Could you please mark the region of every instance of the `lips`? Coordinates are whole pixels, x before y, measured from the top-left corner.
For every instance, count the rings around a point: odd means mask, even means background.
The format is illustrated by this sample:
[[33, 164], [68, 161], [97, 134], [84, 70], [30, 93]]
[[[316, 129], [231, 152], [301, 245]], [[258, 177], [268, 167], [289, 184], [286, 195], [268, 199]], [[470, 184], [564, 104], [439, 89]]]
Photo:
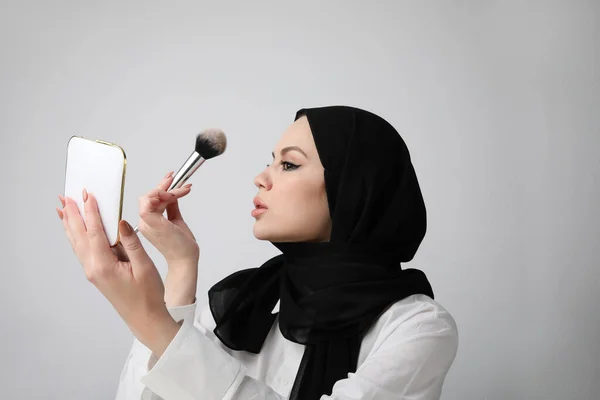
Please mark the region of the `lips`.
[[268, 209], [268, 207], [266, 205], [260, 198], [256, 197], [253, 200], [254, 205], [256, 209]]
[[255, 208], [252, 210], [251, 214], [253, 217], [257, 217], [261, 214], [265, 212], [268, 208], [264, 202], [259, 198], [255, 197], [253, 201]]

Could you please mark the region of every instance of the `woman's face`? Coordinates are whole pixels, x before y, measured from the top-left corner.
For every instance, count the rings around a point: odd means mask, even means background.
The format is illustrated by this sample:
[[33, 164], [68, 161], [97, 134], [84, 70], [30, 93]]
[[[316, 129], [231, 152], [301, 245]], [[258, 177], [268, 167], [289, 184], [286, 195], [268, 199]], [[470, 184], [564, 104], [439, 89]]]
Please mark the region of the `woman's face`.
[[[330, 240], [331, 224], [324, 179], [324, 169], [319, 158], [312, 134], [306, 117], [301, 117], [286, 130], [275, 147], [273, 155], [273, 162], [253, 180], [259, 191], [254, 205], [253, 215], [256, 219], [253, 229], [256, 238], [273, 242], [320, 242]], [[266, 209], [261, 210], [262, 206], [257, 207], [256, 203], [262, 203]]]

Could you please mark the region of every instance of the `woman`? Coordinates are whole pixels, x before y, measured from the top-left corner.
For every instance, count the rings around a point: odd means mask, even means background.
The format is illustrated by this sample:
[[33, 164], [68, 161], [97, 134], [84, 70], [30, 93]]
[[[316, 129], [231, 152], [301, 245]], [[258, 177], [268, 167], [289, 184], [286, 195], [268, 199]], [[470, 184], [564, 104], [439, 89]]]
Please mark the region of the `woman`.
[[238, 271], [210, 288], [208, 305], [196, 312], [195, 293], [199, 249], [177, 206], [177, 200], [191, 192], [189, 185], [170, 194], [165, 192], [173, 178], [170, 174], [140, 202], [140, 231], [165, 257], [170, 268], [164, 286], [155, 267], [128, 223], [121, 221], [122, 249], [111, 252], [103, 232], [93, 195], [84, 193], [86, 221], [81, 219], [73, 199], [62, 199], [64, 208], [58, 211], [71, 242], [88, 278], [114, 306], [136, 337], [121, 376], [117, 399], [315, 399], [439, 399], [443, 382], [457, 351], [457, 328], [451, 315], [433, 299], [433, 293], [425, 274], [415, 269], [401, 269], [400, 264], [412, 260], [426, 232], [426, 212], [419, 185], [405, 143], [391, 125], [371, 112], [349, 107], [337, 106], [300, 110], [272, 153], [275, 161], [256, 177], [255, 219], [254, 234], [258, 239], [271, 241], [282, 253], [257, 268]]

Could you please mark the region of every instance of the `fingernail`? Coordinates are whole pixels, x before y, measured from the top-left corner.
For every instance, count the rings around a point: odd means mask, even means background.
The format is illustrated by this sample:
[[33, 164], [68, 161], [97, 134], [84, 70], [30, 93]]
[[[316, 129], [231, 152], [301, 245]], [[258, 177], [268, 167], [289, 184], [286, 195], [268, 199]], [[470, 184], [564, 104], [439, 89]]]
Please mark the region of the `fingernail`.
[[192, 186], [192, 184], [187, 184], [183, 187], [186, 188], [191, 188]]
[[171, 175], [175, 172], [173, 171], [172, 171], [168, 173], [167, 174], [164, 178], [165, 180], [171, 177]]
[[67, 204], [66, 203], [64, 197], [63, 197], [60, 195], [58, 196], [61, 203], [63, 207]]
[[61, 210], [57, 208], [56, 209], [56, 210], [60, 219], [62, 220], [63, 218], [63, 214]]
[[132, 233], [133, 235], [133, 229], [129, 223], [127, 221], [123, 220], [122, 221], [121, 225], [120, 223], [121, 232], [122, 236], [130, 236]]
[[88, 198], [88, 194], [86, 189], [84, 187], [83, 192], [83, 201], [86, 202], [87, 202]]

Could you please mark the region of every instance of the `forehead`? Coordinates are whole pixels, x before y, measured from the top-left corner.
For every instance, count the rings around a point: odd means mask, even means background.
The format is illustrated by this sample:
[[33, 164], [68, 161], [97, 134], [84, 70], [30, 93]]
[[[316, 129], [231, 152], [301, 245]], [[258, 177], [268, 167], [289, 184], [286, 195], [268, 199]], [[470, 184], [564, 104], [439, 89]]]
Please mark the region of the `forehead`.
[[275, 148], [276, 156], [282, 148], [289, 146], [297, 146], [303, 149], [308, 155], [317, 153], [314, 141], [308, 121], [305, 117], [301, 117], [288, 127], [286, 131], [281, 136]]

